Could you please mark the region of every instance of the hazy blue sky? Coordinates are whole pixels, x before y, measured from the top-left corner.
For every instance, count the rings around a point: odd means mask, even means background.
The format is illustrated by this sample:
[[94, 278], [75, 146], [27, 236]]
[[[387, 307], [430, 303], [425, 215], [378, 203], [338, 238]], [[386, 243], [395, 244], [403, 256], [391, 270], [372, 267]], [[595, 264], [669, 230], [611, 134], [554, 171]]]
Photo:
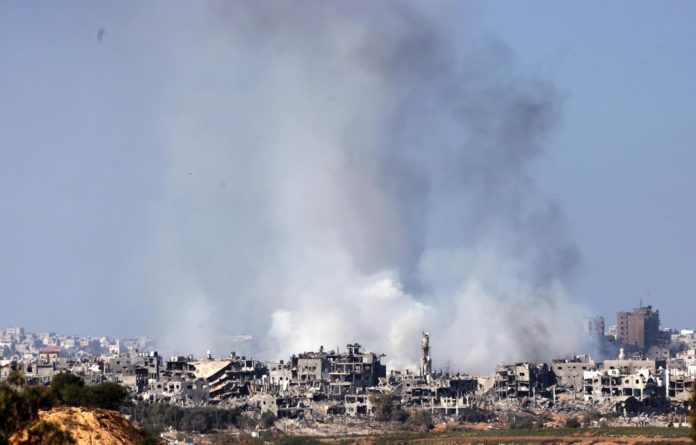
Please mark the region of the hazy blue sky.
[[[172, 33], [187, 38], [187, 29], [158, 29], [132, 34], [130, 23], [146, 21], [138, 2], [50, 2], [2, 1], [0, 9], [0, 326], [21, 325], [31, 329], [114, 335], [139, 334], [150, 316], [134, 309], [146, 293], [127, 278], [137, 274], [143, 247], [151, 234], [152, 204], [162, 193], [168, 166], [153, 133], [152, 101], [161, 100], [160, 67], [148, 63], [152, 52], [176, 52], [166, 37]], [[551, 135], [544, 159], [534, 166], [538, 189], [554, 199], [567, 216], [570, 233], [580, 249], [582, 262], [573, 286], [578, 299], [613, 322], [615, 310], [635, 308], [640, 299], [659, 308], [665, 327], [696, 327], [693, 316], [696, 277], [696, 3], [684, 1], [631, 1], [602, 2], [512, 1], [462, 3], [462, 27], [477, 36], [496, 39], [508, 46], [519, 74], [549, 80], [562, 96], [562, 119]], [[173, 14], [169, 2], [162, 2], [161, 14]], [[155, 306], [145, 303], [142, 311], [155, 310]], [[97, 40], [98, 29], [105, 29], [102, 41]]]
[[491, 30], [509, 45], [526, 69], [551, 79], [565, 95], [564, 118], [547, 162], [540, 166], [540, 186], [563, 205], [582, 253], [583, 265], [578, 282], [578, 295], [611, 320], [616, 309], [636, 307], [640, 299], [661, 309], [663, 326], [694, 326], [694, 319], [684, 308], [696, 303], [696, 275], [692, 272], [696, 257], [696, 68], [696, 4], [682, 1], [548, 2], [519, 2], [483, 3], [482, 28]]

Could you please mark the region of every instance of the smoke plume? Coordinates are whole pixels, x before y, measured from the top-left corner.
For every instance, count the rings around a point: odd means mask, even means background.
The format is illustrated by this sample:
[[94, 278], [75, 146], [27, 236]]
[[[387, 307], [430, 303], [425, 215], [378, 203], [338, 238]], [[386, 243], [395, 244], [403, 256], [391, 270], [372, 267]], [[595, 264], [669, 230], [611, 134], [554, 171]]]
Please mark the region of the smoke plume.
[[536, 190], [530, 172], [559, 116], [559, 98], [549, 83], [517, 76], [509, 49], [494, 39], [470, 35], [446, 17], [458, 4], [390, 2], [238, 2], [185, 4], [154, 20], [151, 13], [133, 20], [143, 29], [169, 27], [168, 32], [145, 31], [148, 42], [139, 41], [145, 67], [157, 70], [154, 136], [169, 167], [152, 211], [152, 233], [138, 267], [157, 303], [159, 334], [167, 347], [192, 352], [213, 348], [223, 354], [235, 346], [220, 341], [217, 335], [253, 334], [255, 354], [277, 359], [301, 350], [331, 349], [356, 340], [374, 352], [385, 352], [392, 367], [417, 363], [420, 330], [430, 330], [436, 367], [448, 362], [456, 369], [489, 372], [497, 361], [520, 359], [537, 360], [574, 352], [580, 347], [578, 309], [568, 294], [567, 283], [578, 261], [577, 250], [564, 233], [563, 213]]

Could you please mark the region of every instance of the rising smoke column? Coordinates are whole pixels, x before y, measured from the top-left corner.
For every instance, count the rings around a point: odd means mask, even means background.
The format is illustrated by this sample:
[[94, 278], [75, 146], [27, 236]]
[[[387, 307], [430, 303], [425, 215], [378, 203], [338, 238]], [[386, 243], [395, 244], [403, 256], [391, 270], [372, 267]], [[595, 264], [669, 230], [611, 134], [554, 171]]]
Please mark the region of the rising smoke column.
[[[155, 132], [168, 164], [161, 197], [153, 206], [153, 234], [141, 263], [170, 347], [201, 351], [216, 345], [215, 334], [252, 333], [258, 340], [258, 353], [281, 358], [291, 352], [337, 347], [356, 340], [374, 351], [386, 352], [393, 367], [417, 363], [419, 331], [430, 329], [436, 367], [447, 360], [461, 370], [489, 372], [497, 361], [517, 359], [538, 360], [577, 351], [580, 312], [567, 295], [566, 283], [578, 260], [576, 248], [564, 237], [562, 212], [535, 189], [529, 172], [558, 116], [558, 99], [550, 84], [516, 76], [506, 46], [489, 39], [464, 39], [445, 18], [448, 8], [431, 11], [403, 2], [233, 2], [175, 8], [164, 20], [178, 30], [148, 43], [158, 67], [161, 102], [154, 111]], [[221, 353], [232, 346], [216, 344]]]

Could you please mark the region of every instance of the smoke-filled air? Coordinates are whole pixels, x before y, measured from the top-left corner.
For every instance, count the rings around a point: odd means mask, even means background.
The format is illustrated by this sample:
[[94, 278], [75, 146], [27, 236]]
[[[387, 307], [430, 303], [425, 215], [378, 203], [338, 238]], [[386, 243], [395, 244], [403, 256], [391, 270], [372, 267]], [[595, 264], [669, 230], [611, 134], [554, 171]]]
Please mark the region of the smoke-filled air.
[[151, 232], [136, 268], [142, 287], [156, 302], [155, 322], [161, 347], [199, 353], [209, 348], [222, 355], [240, 346], [228, 337], [237, 334], [253, 335], [253, 355], [277, 360], [297, 351], [340, 348], [355, 340], [373, 352], [385, 352], [392, 368], [417, 364], [421, 329], [431, 333], [435, 366], [473, 372], [490, 371], [497, 362], [519, 359], [538, 360], [568, 355], [581, 349], [580, 316], [584, 311], [574, 303], [567, 286], [580, 257], [564, 228], [563, 212], [536, 189], [532, 175], [535, 160], [552, 150], [550, 135], [559, 122], [560, 99], [552, 84], [516, 72], [513, 54], [496, 38], [466, 34], [467, 21], [452, 20], [448, 12], [458, 4], [389, 2], [238, 2], [188, 3], [156, 19], [145, 11], [132, 22], [141, 37], [151, 27], [170, 27], [170, 31], [140, 43], [147, 64], [160, 66], [152, 133], [163, 149], [168, 172], [151, 210]]

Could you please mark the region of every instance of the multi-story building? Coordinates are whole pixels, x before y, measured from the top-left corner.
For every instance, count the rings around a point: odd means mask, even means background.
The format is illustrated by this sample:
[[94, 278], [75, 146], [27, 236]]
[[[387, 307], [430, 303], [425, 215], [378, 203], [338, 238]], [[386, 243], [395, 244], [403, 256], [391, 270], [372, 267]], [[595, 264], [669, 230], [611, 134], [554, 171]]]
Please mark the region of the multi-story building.
[[494, 391], [501, 397], [526, 397], [533, 396], [536, 392], [544, 389], [556, 383], [556, 378], [547, 364], [535, 364], [526, 363], [506, 364], [498, 365], [496, 368]]
[[603, 341], [605, 334], [605, 322], [604, 317], [600, 316], [583, 320], [583, 329], [585, 334], [594, 341], [599, 342]]
[[617, 332], [616, 337], [618, 342], [642, 350], [646, 350], [652, 346], [657, 345], [660, 340], [660, 318], [658, 310], [653, 311], [652, 306], [641, 306], [635, 309], [631, 312], [617, 312]]
[[348, 392], [355, 388], [364, 388], [378, 385], [380, 377], [386, 377], [386, 366], [381, 363], [381, 356], [377, 354], [369, 352], [360, 352], [361, 345], [357, 343], [347, 345], [347, 354], [336, 353], [327, 355], [329, 366], [329, 395], [336, 396], [343, 396]]
[[557, 383], [560, 387], [572, 388], [578, 391], [582, 389], [584, 384], [584, 375], [585, 371], [596, 369], [596, 363], [588, 356], [577, 356], [570, 360], [554, 360], [550, 367], [556, 377]]

